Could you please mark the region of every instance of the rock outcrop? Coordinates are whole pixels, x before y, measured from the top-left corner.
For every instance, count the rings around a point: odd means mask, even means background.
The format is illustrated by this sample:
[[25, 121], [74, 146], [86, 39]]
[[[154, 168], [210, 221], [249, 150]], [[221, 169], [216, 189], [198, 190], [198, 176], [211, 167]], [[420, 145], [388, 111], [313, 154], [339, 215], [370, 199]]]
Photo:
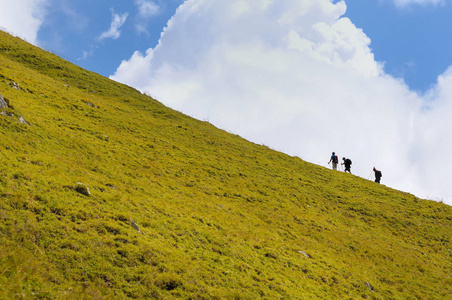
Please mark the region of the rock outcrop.
[[79, 193], [89, 197], [90, 196], [90, 192], [88, 187], [85, 184], [81, 183], [77, 183], [76, 188], [75, 186], [75, 191]]
[[2, 110], [8, 107], [6, 100], [5, 100], [1, 94], [0, 95], [0, 110]]

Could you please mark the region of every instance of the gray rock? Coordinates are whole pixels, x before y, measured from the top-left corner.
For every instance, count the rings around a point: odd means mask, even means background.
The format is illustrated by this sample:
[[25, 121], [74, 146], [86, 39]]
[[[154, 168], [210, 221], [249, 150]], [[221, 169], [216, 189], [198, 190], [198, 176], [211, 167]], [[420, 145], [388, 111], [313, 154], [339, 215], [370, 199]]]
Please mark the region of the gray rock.
[[77, 183], [76, 188], [75, 186], [75, 191], [86, 196], [90, 196], [90, 192], [88, 187], [85, 184], [81, 183]]
[[142, 233], [139, 228], [137, 224], [135, 223], [133, 219], [129, 220], [131, 221], [131, 225], [134, 229], [138, 231], [138, 233], [142, 234]]
[[30, 125], [22, 116], [20, 116], [18, 121], [23, 124]]
[[365, 283], [366, 287], [370, 290], [369, 291], [373, 292], [374, 290], [371, 284], [367, 282]]
[[87, 101], [83, 101], [85, 104], [94, 108], [98, 108], [98, 106], [96, 106], [96, 105], [92, 103]]
[[310, 255], [309, 255], [303, 251], [299, 250], [299, 254], [300, 253], [305, 256], [305, 257], [310, 258]]
[[11, 113], [10, 112], [2, 111], [1, 111], [0, 114], [4, 116], [12, 117], [15, 115]]
[[0, 109], [4, 109], [8, 107], [6, 100], [5, 100], [1, 94], [0, 95]]

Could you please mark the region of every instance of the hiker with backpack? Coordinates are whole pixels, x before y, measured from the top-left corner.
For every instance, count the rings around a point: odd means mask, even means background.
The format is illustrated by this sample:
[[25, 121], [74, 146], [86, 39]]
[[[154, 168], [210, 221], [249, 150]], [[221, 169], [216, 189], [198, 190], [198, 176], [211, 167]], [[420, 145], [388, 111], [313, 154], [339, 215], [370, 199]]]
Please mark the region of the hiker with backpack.
[[344, 165], [345, 167], [345, 168], [344, 172], [348, 172], [347, 171], [351, 174], [351, 166], [352, 162], [348, 157], [347, 160], [344, 156], [343, 158], [343, 162], [344, 161], [341, 165]]
[[373, 170], [375, 174], [375, 181], [376, 183], [380, 183], [380, 180], [382, 176], [382, 172], [378, 170], [374, 167]]
[[338, 156], [334, 154], [336, 153], [334, 152], [333, 151], [329, 162], [328, 163], [329, 165], [332, 161], [332, 166], [333, 170], [337, 170], [338, 158]]

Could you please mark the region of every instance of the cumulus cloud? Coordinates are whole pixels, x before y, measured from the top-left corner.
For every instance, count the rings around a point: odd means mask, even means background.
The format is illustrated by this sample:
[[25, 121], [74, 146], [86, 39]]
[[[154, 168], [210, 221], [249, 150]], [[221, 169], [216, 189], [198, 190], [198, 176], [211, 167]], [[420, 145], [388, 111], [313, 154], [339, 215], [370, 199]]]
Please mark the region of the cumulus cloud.
[[43, 22], [45, 15], [45, 10], [48, 0], [17, 0], [13, 1], [9, 0], [0, 0], [0, 27], [12, 34], [20, 37], [31, 43], [36, 44], [38, 43], [37, 38], [38, 32]]
[[144, 53], [136, 52], [119, 66], [112, 78], [149, 92], [166, 105], [257, 142], [326, 167], [332, 151], [353, 160], [352, 173], [368, 179], [374, 166], [383, 171], [382, 183], [424, 197], [442, 197], [451, 204], [452, 194], [448, 189], [447, 166], [452, 165], [452, 156], [447, 155], [450, 142], [445, 138], [451, 122], [448, 117], [452, 111], [452, 69], [440, 76], [436, 87], [422, 97], [409, 89], [402, 80], [387, 75], [380, 63], [376, 61], [370, 48], [370, 39], [347, 18], [343, 17], [347, 7], [343, 1], [334, 3], [328, 0], [187, 0], [169, 22], [158, 45]]
[[126, 21], [128, 17], [128, 13], [120, 14], [116, 14], [113, 9], [111, 9], [112, 17], [111, 25], [109, 30], [105, 32], [100, 35], [99, 40], [102, 40], [108, 38], [117, 39], [119, 38], [121, 33], [119, 29], [123, 26]]

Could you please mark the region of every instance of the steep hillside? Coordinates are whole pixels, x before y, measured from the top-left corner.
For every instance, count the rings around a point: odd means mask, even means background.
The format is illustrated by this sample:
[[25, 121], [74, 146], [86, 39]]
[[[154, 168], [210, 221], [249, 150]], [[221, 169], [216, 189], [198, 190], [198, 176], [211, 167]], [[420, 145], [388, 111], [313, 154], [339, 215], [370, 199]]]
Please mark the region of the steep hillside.
[[362, 299], [452, 299], [452, 207], [440, 203], [424, 200], [351, 175], [326, 169], [255, 144], [172, 110], [133, 89], [82, 69], [0, 31], [0, 93], [9, 105], [0, 116], [0, 299]]

